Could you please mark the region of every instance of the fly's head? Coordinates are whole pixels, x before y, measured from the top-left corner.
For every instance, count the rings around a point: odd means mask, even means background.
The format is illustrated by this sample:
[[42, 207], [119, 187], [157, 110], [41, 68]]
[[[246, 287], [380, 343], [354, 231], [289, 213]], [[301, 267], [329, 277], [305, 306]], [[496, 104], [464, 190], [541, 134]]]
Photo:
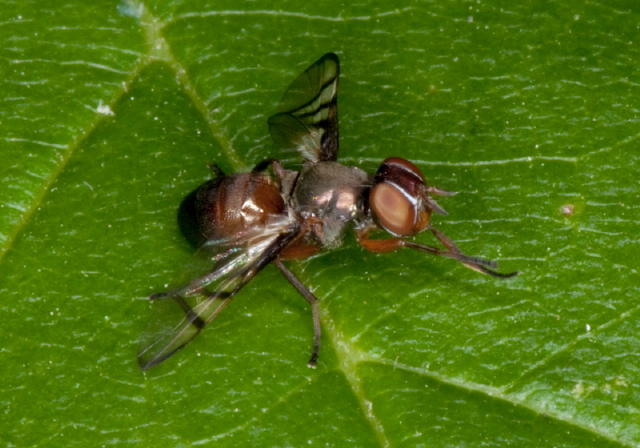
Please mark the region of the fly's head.
[[456, 194], [427, 185], [423, 174], [414, 164], [402, 158], [392, 157], [383, 161], [374, 178], [369, 195], [369, 206], [374, 220], [379, 226], [394, 236], [403, 237], [410, 237], [424, 230], [428, 227], [432, 210], [445, 216], [447, 212], [439, 206], [431, 196], [433, 194], [450, 196]]

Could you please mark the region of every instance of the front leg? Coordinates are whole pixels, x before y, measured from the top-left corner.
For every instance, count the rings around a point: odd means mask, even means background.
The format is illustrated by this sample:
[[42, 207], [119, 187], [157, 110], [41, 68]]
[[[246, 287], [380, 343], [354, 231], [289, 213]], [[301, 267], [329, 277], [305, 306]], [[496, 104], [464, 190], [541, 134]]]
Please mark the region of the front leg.
[[371, 227], [364, 228], [356, 230], [356, 237], [359, 244], [366, 249], [372, 252], [381, 253], [390, 252], [405, 247], [434, 255], [455, 259], [467, 267], [481, 273], [493, 276], [499, 278], [508, 278], [518, 275], [518, 271], [506, 274], [500, 273], [488, 268], [498, 266], [495, 261], [475, 257], [465, 256], [452, 241], [441, 232], [430, 226], [428, 228], [436, 237], [448, 250], [442, 250], [434, 247], [405, 240], [398, 238], [392, 238], [384, 240], [375, 240], [369, 239], [369, 235], [372, 229]]
[[371, 228], [364, 228], [362, 229], [356, 229], [355, 231], [357, 242], [364, 248], [369, 251], [376, 253], [385, 253], [394, 251], [404, 246], [404, 242], [401, 238], [378, 239], [374, 240], [369, 238], [371, 232]]

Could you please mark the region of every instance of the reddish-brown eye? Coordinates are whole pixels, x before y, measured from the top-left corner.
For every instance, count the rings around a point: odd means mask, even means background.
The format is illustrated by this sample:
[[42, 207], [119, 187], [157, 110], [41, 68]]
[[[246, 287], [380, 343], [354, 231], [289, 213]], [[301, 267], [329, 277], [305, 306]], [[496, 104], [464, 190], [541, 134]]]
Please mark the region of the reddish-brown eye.
[[[414, 182], [424, 183], [425, 179], [423, 174], [418, 167], [417, 167], [411, 162], [407, 160], [401, 158], [395, 157], [391, 157], [386, 159], [382, 162], [381, 171], [383, 167], [387, 167], [387, 169], [398, 173], [402, 173], [411, 177], [415, 176]], [[402, 174], [395, 174], [400, 175]]]
[[381, 226], [390, 233], [400, 236], [408, 236], [412, 234], [416, 218], [416, 211], [415, 206], [396, 185], [382, 182], [375, 185], [372, 189], [370, 195], [370, 205]]
[[425, 205], [425, 191], [426, 187], [424, 177], [420, 170], [412, 163], [400, 158], [395, 157], [384, 160], [375, 176], [369, 198], [369, 204], [373, 213], [373, 217], [380, 226], [389, 232], [397, 236], [412, 236], [424, 230], [428, 225], [431, 209]]

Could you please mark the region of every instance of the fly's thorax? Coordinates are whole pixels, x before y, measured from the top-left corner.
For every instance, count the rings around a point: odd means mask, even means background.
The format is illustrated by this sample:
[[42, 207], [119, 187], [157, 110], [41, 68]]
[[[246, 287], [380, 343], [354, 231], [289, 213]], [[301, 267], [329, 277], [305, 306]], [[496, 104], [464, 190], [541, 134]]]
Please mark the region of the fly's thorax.
[[317, 220], [320, 224], [313, 229], [321, 245], [328, 248], [341, 245], [342, 237], [349, 224], [359, 220], [364, 216], [364, 193], [369, 187], [369, 179], [366, 173], [358, 168], [345, 166], [335, 162], [327, 161], [314, 164], [305, 168], [298, 179], [293, 196], [294, 204], [296, 208], [303, 216]]

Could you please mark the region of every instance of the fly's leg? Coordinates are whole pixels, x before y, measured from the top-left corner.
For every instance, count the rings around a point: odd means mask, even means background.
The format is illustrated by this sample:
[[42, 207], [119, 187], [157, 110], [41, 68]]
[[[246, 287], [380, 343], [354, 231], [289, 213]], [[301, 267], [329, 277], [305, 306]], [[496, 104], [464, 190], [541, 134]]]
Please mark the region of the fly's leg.
[[280, 162], [276, 159], [265, 159], [257, 164], [251, 171], [255, 173], [264, 171], [271, 167], [274, 173], [279, 180], [282, 180], [287, 174], [291, 172], [291, 171], [285, 169]]
[[261, 172], [267, 170], [270, 166], [280, 185], [281, 192], [286, 198], [292, 195], [295, 184], [300, 173], [298, 172], [285, 169], [279, 161], [275, 159], [267, 159], [260, 162], [253, 168], [252, 172]]
[[217, 178], [225, 176], [225, 174], [221, 168], [214, 162], [207, 164], [207, 166], [214, 174], [214, 178]]
[[318, 300], [312, 292], [299, 280], [295, 276], [290, 270], [284, 266], [280, 260], [276, 259], [274, 263], [283, 275], [289, 282], [304, 298], [312, 307], [312, 311], [314, 327], [314, 345], [312, 355], [308, 363], [308, 367], [315, 369], [320, 349], [321, 331], [320, 317], [319, 314]]
[[369, 239], [370, 228], [360, 229], [356, 231], [356, 237], [360, 245], [371, 252], [384, 253], [394, 251], [400, 248], [406, 247], [434, 255], [455, 259], [467, 267], [481, 273], [493, 276], [499, 278], [508, 278], [519, 274], [516, 272], [505, 274], [494, 271], [488, 267], [494, 268], [498, 266], [495, 261], [474, 257], [464, 255], [452, 241], [441, 232], [430, 226], [428, 228], [436, 237], [448, 250], [442, 250], [434, 247], [413, 242], [397, 238], [378, 240]]
[[[500, 278], [507, 278], [515, 276], [520, 273], [515, 272], [504, 274], [489, 269], [485, 266], [497, 267], [497, 263], [495, 261], [491, 261], [480, 259], [475, 259], [486, 263], [465, 263], [464, 261], [460, 260], [464, 265], [478, 272]], [[429, 225], [428, 228], [434, 235], [450, 252], [462, 255], [461, 251], [455, 244], [455, 243], [440, 231]]]

